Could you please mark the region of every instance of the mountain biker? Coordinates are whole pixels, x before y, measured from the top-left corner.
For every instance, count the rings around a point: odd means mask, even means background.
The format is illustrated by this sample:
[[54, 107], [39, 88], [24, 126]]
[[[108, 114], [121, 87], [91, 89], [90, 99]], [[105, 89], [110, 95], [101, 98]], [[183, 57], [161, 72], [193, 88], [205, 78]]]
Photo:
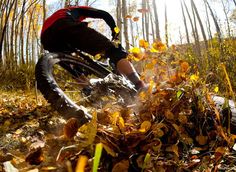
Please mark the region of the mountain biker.
[[134, 84], [136, 89], [138, 90], [144, 87], [145, 85], [143, 81], [140, 78], [133, 66], [126, 58], [128, 54], [121, 46], [117, 46], [111, 41], [103, 35], [95, 30], [87, 26], [87, 22], [84, 22], [84, 19], [89, 18], [99, 18], [104, 20], [111, 30], [112, 36], [112, 40], [117, 40], [118, 34], [115, 30], [116, 26], [115, 22], [112, 16], [108, 13], [102, 10], [97, 9], [86, 6], [72, 6], [70, 7], [61, 9], [57, 11], [47, 18], [43, 25], [41, 36], [41, 42], [45, 50], [47, 50], [50, 52], [55, 52], [72, 51], [76, 49], [83, 51], [92, 55], [100, 54], [104, 54], [106, 58], [110, 58], [110, 62], [115, 65], [118, 72], [124, 75]]

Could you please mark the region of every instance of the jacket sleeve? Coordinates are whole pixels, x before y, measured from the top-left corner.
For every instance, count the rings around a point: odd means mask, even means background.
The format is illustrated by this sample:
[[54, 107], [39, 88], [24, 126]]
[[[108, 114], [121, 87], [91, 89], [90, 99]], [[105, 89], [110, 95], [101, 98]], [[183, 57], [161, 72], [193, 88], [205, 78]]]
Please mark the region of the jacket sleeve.
[[73, 9], [76, 10], [78, 12], [79, 16], [81, 16], [93, 18], [99, 18], [104, 20], [111, 29], [113, 33], [116, 26], [115, 22], [113, 18], [108, 12], [101, 10], [89, 7], [90, 8], [81, 8], [77, 7], [79, 8]]

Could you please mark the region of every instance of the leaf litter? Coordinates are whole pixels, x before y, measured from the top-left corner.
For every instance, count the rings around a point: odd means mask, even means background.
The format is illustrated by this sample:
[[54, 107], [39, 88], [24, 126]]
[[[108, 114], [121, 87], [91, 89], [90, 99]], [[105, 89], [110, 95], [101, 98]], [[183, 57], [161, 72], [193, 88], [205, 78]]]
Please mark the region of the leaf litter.
[[[77, 130], [77, 123], [75, 119], [65, 120], [45, 102], [41, 95], [38, 101], [33, 94], [21, 92], [15, 93], [2, 93], [0, 100], [0, 119], [1, 125], [0, 161], [6, 165], [0, 165], [0, 171], [9, 168], [15, 168], [21, 171], [39, 170], [50, 171], [56, 170], [61, 171], [126, 171], [220, 171], [218, 170], [229, 171], [235, 168], [236, 157], [235, 152], [235, 125], [229, 125], [230, 116], [227, 112], [216, 106], [213, 100], [211, 89], [201, 79], [196, 69], [192, 69], [188, 63], [175, 57], [170, 61], [173, 55], [178, 57], [175, 50], [167, 51], [163, 45], [157, 42], [150, 47], [146, 42], [140, 40], [141, 48], [146, 49], [143, 55], [142, 50], [134, 52], [135, 60], [142, 60], [142, 65], [137, 67], [142, 69], [141, 77], [149, 84], [149, 89], [141, 92], [127, 105], [107, 101], [102, 107], [90, 110], [94, 117], [92, 121]], [[113, 97], [112, 101], [117, 100]]]

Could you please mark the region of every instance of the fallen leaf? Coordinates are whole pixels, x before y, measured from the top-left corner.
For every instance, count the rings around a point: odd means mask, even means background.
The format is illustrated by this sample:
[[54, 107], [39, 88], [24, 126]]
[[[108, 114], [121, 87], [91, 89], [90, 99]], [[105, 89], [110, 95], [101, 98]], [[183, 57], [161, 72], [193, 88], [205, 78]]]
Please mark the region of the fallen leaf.
[[148, 131], [151, 127], [151, 122], [147, 121], [144, 121], [141, 125], [139, 130], [140, 132], [144, 132], [144, 133]]
[[119, 162], [114, 165], [112, 169], [112, 172], [128, 172], [129, 166], [129, 161], [127, 160], [123, 160]]
[[43, 162], [44, 158], [43, 156], [43, 152], [41, 147], [36, 148], [38, 149], [31, 150], [31, 152], [26, 155], [25, 161], [29, 163], [31, 165], [38, 165]]
[[208, 140], [208, 137], [207, 136], [199, 135], [197, 137], [196, 135], [196, 140], [200, 145], [204, 145], [207, 144]]
[[78, 124], [78, 120], [75, 118], [70, 118], [64, 126], [63, 130], [64, 132], [64, 136], [69, 139], [73, 138], [76, 134], [78, 130], [79, 126]]
[[85, 170], [85, 168], [88, 162], [88, 157], [83, 155], [82, 155], [80, 156], [79, 157], [79, 158], [77, 162], [76, 169], [75, 167], [75, 172], [84, 172]]
[[175, 143], [174, 145], [172, 145], [166, 148], [167, 153], [168, 152], [173, 152], [178, 158], [179, 156], [178, 147]]

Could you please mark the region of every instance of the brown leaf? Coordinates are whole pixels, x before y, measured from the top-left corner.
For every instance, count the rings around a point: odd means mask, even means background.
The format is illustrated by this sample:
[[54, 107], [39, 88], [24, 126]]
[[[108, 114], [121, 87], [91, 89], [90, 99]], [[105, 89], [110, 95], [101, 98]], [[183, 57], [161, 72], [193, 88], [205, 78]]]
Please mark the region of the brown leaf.
[[139, 17], [133, 17], [133, 21], [136, 22], [139, 20]]
[[130, 15], [126, 15], [125, 18], [128, 19], [132, 18], [132, 16]]
[[228, 152], [228, 148], [226, 147], [217, 147], [215, 151], [215, 155], [214, 153], [215, 157], [216, 161], [217, 161], [222, 158], [222, 156], [226, 154]]
[[44, 158], [43, 157], [43, 152], [41, 147], [37, 147], [39, 148], [33, 150], [26, 156], [25, 161], [29, 163], [31, 165], [39, 165], [42, 161], [43, 163]]
[[167, 109], [164, 114], [166, 118], [166, 119], [170, 120], [174, 120], [175, 118], [174, 114], [168, 109]]
[[142, 8], [143, 9], [138, 9], [138, 12], [142, 13], [146, 13], [150, 11], [148, 9]]
[[197, 136], [196, 137], [196, 141], [201, 145], [205, 145], [207, 143], [208, 139], [208, 137], [207, 136], [199, 135]]
[[78, 130], [78, 120], [75, 118], [70, 118], [64, 126], [63, 130], [64, 132], [64, 136], [69, 139], [70, 139], [75, 136]]
[[178, 153], [179, 150], [177, 145], [175, 144], [173, 145], [172, 145], [166, 148], [166, 149], [167, 152], [171, 152], [175, 153], [176, 156], [179, 157], [179, 151]]
[[187, 72], [189, 68], [189, 64], [186, 62], [181, 62], [183, 61], [180, 62], [181, 72], [186, 73]]
[[128, 172], [129, 165], [129, 161], [127, 160], [123, 160], [115, 164], [112, 170], [112, 172], [122, 172], [120, 171], [124, 172]]

